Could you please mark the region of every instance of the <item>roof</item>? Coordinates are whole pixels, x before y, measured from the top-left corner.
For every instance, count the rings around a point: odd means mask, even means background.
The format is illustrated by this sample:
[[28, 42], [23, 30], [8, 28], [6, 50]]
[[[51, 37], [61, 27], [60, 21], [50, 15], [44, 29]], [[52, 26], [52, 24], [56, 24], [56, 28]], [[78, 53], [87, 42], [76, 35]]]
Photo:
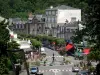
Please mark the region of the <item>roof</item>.
[[74, 8], [69, 6], [63, 5], [61, 5], [56, 7], [45, 9], [48, 10], [52, 10], [63, 9], [77, 9], [79, 8]]
[[64, 26], [65, 24], [65, 27], [78, 27], [78, 24], [76, 20], [75, 22], [65, 23], [58, 23], [59, 26]]
[[67, 24], [66, 23], [66, 27], [78, 27], [78, 23], [76, 22], [71, 22]]

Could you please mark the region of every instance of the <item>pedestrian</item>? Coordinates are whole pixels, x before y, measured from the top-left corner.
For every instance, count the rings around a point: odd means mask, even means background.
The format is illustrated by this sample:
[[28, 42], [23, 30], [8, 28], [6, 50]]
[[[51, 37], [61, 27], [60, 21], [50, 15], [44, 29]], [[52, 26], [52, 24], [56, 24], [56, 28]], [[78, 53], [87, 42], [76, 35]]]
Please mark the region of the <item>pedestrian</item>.
[[90, 61], [88, 61], [87, 64], [87, 66], [91, 66], [92, 65]]
[[46, 65], [46, 61], [44, 61], [44, 67]]
[[53, 56], [54, 58], [54, 54], [53, 52]]
[[55, 57], [53, 55], [52, 59], [53, 57], [53, 61], [51, 62], [54, 62]]
[[96, 75], [100, 75], [100, 59], [99, 62], [96, 66]]

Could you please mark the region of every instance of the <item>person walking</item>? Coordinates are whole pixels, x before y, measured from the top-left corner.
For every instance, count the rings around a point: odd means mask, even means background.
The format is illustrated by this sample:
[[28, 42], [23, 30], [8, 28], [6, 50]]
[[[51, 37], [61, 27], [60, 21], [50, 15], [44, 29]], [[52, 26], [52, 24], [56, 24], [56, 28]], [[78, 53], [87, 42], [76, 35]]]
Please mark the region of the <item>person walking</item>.
[[53, 61], [52, 61], [53, 63], [55, 59], [54, 54], [53, 52], [53, 58], [52, 56]]

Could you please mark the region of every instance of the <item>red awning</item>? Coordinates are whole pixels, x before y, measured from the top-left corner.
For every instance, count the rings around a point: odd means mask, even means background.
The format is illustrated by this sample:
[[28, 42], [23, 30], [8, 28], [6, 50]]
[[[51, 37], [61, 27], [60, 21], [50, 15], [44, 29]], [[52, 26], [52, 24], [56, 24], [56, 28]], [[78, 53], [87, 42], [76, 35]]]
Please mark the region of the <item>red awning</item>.
[[84, 50], [83, 48], [83, 53], [87, 55], [88, 54], [90, 53], [90, 48], [85, 48]]
[[74, 47], [73, 44], [68, 44], [66, 47], [66, 49], [67, 51]]

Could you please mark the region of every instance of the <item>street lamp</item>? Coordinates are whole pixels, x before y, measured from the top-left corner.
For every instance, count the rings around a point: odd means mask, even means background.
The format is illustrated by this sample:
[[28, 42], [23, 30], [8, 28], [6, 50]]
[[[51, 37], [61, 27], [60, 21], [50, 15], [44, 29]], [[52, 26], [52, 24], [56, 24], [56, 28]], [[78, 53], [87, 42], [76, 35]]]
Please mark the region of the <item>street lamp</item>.
[[64, 25], [64, 38], [66, 41], [66, 22]]

